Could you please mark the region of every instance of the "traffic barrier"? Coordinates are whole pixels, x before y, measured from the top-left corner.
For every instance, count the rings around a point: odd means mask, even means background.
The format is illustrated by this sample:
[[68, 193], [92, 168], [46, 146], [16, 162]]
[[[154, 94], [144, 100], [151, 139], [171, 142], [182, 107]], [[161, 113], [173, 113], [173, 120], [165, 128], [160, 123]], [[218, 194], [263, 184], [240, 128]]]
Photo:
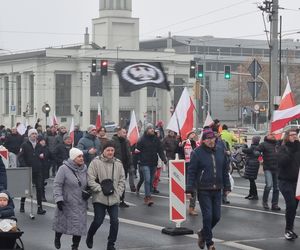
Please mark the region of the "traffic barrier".
[[162, 229], [162, 233], [174, 236], [177, 235], [194, 234], [193, 230], [185, 228], [186, 227], [181, 227], [181, 223], [186, 220], [186, 196], [185, 191], [186, 187], [185, 178], [186, 171], [185, 170], [185, 160], [179, 160], [177, 155], [176, 158], [177, 159], [169, 161], [169, 210], [170, 220], [176, 224], [175, 228], [170, 227], [166, 227]]

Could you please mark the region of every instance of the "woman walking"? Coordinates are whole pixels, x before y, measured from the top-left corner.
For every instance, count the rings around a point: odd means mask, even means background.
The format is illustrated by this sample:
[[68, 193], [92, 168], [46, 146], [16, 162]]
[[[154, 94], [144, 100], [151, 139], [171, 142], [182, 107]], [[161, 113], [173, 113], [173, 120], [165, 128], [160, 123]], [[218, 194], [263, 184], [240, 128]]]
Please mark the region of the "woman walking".
[[113, 142], [109, 141], [103, 145], [103, 150], [102, 155], [93, 159], [88, 169], [88, 183], [92, 191], [93, 204], [94, 208], [94, 219], [88, 231], [86, 242], [88, 248], [93, 248], [93, 238], [96, 232], [103, 222], [106, 212], [110, 215], [110, 227], [107, 246], [107, 250], [115, 250], [115, 243], [117, 239], [119, 224], [118, 216], [120, 199], [125, 187], [125, 173], [121, 161], [114, 157], [115, 150], [115, 146]]
[[60, 241], [62, 234], [72, 235], [72, 250], [78, 250], [78, 248], [82, 235], [86, 235], [87, 227], [87, 201], [82, 198], [82, 191], [87, 187], [87, 168], [84, 163], [83, 152], [76, 148], [72, 148], [69, 153], [69, 159], [63, 162], [63, 165], [59, 168], [54, 181], [54, 198], [57, 205], [53, 226], [53, 230], [55, 231], [55, 237], [54, 244], [56, 249], [60, 249], [61, 245], [61, 241]]
[[300, 144], [298, 139], [298, 135], [296, 130], [290, 130], [285, 133], [283, 144], [279, 149], [278, 157], [279, 173], [278, 180], [279, 178], [279, 188], [285, 200], [286, 206], [286, 210], [285, 214], [286, 222], [285, 232], [284, 236], [286, 240], [293, 240], [299, 237], [294, 231], [294, 223], [297, 209], [299, 201], [295, 198], [296, 194], [297, 179], [299, 174], [300, 154]]

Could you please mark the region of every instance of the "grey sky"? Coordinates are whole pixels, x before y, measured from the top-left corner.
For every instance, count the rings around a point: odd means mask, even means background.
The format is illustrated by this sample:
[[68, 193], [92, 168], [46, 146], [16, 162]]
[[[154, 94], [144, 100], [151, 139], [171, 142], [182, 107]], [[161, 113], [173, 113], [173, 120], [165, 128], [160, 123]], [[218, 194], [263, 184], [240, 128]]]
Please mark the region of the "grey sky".
[[[175, 35], [193, 35], [197, 36], [210, 35], [217, 37], [234, 37], [258, 39], [265, 40], [263, 18], [254, 0], [133, 0], [133, 17], [140, 17], [140, 38], [143, 40], [166, 35], [170, 31]], [[91, 33], [91, 19], [99, 16], [99, 0], [0, 0], [1, 13], [0, 18], [0, 48], [15, 51], [29, 49], [35, 49], [47, 47], [81, 43], [85, 27], [89, 27]], [[283, 33], [300, 31], [300, 0], [279, 0], [280, 6], [286, 9], [279, 12], [283, 17]], [[300, 39], [300, 34], [286, 35], [285, 38]]]

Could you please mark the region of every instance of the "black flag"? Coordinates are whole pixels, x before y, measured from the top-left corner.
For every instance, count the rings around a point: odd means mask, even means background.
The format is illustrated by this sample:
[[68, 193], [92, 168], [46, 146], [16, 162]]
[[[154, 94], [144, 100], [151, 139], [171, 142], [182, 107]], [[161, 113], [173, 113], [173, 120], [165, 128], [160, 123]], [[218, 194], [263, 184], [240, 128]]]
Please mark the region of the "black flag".
[[115, 70], [117, 73], [119, 78], [119, 82], [123, 85], [123, 89], [130, 92], [149, 86], [170, 90], [170, 87], [166, 75], [160, 62], [117, 62], [115, 65]]

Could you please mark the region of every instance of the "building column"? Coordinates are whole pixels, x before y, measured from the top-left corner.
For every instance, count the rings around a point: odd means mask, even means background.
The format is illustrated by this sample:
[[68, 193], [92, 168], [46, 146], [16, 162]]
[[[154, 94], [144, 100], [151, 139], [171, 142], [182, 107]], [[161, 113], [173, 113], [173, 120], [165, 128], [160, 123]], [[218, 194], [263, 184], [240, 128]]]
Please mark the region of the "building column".
[[[110, 100], [109, 109], [108, 109], [110, 114], [108, 116], [110, 119], [110, 121], [115, 121], [113, 122], [119, 123], [119, 84], [119, 80], [117, 74], [113, 73], [111, 75], [111, 83]], [[109, 82], [105, 82], [105, 78], [104, 81], [106, 86], [108, 83]], [[104, 93], [103, 93], [104, 95], [106, 94]]]
[[11, 111], [11, 109], [13, 105], [16, 109], [16, 87], [15, 78], [13, 74], [10, 74], [9, 77], [9, 100], [10, 100], [9, 104], [9, 108], [10, 126], [11, 128], [15, 126], [15, 119], [16, 113]]
[[86, 130], [87, 128], [90, 124], [90, 73], [88, 72], [84, 72], [82, 73], [81, 88], [81, 96], [82, 100], [81, 105], [81, 111], [83, 112], [82, 121], [82, 130]]
[[147, 104], [147, 89], [146, 87], [132, 93], [135, 93], [133, 94], [135, 98], [135, 104], [136, 110], [135, 110], [137, 121], [141, 120], [143, 124], [146, 122], [147, 122], [147, 114], [146, 116], [148, 109]]

